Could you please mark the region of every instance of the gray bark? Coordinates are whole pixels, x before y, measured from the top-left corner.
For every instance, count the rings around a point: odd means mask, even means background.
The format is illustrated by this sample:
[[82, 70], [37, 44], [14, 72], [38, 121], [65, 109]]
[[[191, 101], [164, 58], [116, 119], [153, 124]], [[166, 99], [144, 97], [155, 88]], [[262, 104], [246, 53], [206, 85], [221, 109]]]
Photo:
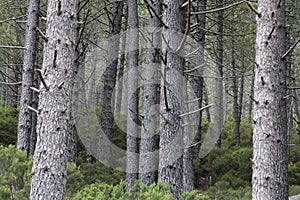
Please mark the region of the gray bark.
[[288, 73], [286, 60], [281, 58], [287, 50], [286, 26], [285, 1], [286, 0], [282, 0], [278, 3], [275, 1], [278, 4], [275, 11], [275, 17], [276, 29], [277, 33], [276, 38], [277, 42], [276, 46], [277, 54], [277, 82], [276, 84], [278, 88], [276, 97], [277, 103], [277, 118], [276, 131], [277, 157], [276, 166], [277, 184], [276, 189], [277, 193], [276, 200], [288, 200], [288, 165], [289, 161], [288, 150], [288, 120], [287, 111], [288, 107], [287, 88], [287, 73]]
[[179, 46], [183, 36], [174, 34], [170, 31], [176, 31], [183, 33], [186, 27], [186, 8], [181, 8], [181, 6], [186, 0], [165, 0], [164, 2], [166, 6], [164, 17], [165, 23], [168, 27], [165, 36], [169, 46], [173, 49], [168, 49], [166, 64], [163, 71], [165, 80], [162, 80], [162, 85], [160, 101], [161, 108], [160, 133], [159, 156], [159, 164], [158, 175], [159, 181], [170, 183], [170, 191], [174, 198], [174, 199], [178, 199], [183, 182], [182, 167], [183, 169], [183, 133], [182, 122], [179, 116], [183, 111], [183, 106], [182, 99], [184, 86], [183, 85], [183, 73], [185, 62], [184, 58], [181, 57], [178, 52], [174, 52]]
[[[108, 63], [102, 78], [103, 86], [101, 92], [101, 100], [100, 104], [101, 106], [100, 119], [100, 123], [101, 129], [108, 139], [111, 140], [113, 136], [114, 111], [112, 106], [113, 92], [115, 87], [117, 72], [119, 44], [119, 38], [118, 34], [120, 33], [121, 27], [121, 22], [123, 6], [124, 2], [122, 1], [115, 1], [113, 5], [112, 16], [110, 16], [112, 20], [110, 23], [108, 53], [109, 54], [107, 58]], [[112, 155], [111, 154], [111, 150], [109, 144], [105, 145], [100, 145], [99, 151], [104, 162], [110, 165]], [[104, 140], [101, 136], [99, 140]]]
[[31, 122], [33, 113], [28, 108], [28, 106], [32, 106], [32, 97], [33, 93], [31, 89], [29, 88], [33, 86], [34, 73], [36, 61], [37, 49], [37, 31], [36, 29], [38, 25], [39, 7], [39, 0], [30, 0], [29, 2], [27, 22], [26, 26], [25, 47], [26, 49], [24, 53], [22, 80], [21, 97], [19, 117], [18, 126], [18, 140], [17, 145], [18, 149], [23, 150], [29, 151], [30, 143], [30, 136], [33, 127]]
[[141, 135], [139, 165], [139, 178], [141, 182], [147, 185], [150, 185], [155, 182], [156, 178], [157, 171], [158, 165], [158, 156], [156, 152], [156, 143], [155, 136], [158, 126], [159, 115], [155, 109], [155, 108], [159, 103], [160, 92], [159, 89], [159, 78], [160, 78], [158, 70], [160, 69], [161, 59], [161, 32], [160, 28], [162, 25], [160, 21], [156, 16], [161, 16], [162, 12], [162, 0], [154, 0], [150, 5], [153, 9], [156, 14], [155, 15], [151, 9], [149, 20], [149, 38], [152, 39], [148, 43], [146, 62], [145, 76], [146, 80], [144, 84], [143, 111], [143, 117]]
[[[123, 92], [123, 86], [125, 62], [126, 61], [125, 57], [126, 39], [126, 32], [125, 32], [122, 34], [120, 52], [122, 53], [120, 57], [119, 67], [118, 72], [118, 80], [116, 86], [116, 90], [115, 97], [116, 95], [115, 102], [115, 112], [118, 118], [120, 118], [121, 110], [122, 106]], [[127, 12], [128, 14], [127, 10], [124, 19], [124, 31], [128, 30], [127, 29], [127, 17], [128, 19]]]
[[[216, 90], [215, 101], [216, 105], [215, 121], [216, 134], [220, 136], [216, 142], [216, 146], [220, 148], [221, 146], [221, 132], [223, 124], [224, 109], [223, 100], [224, 96], [223, 91], [223, 22], [224, 10], [220, 10], [219, 12], [218, 10], [218, 26], [217, 47], [217, 62], [218, 74], [219, 78], [217, 78], [216, 83]], [[217, 3], [218, 7], [223, 7], [223, 0], [217, 0]]]
[[139, 95], [138, 88], [138, 68], [139, 48], [138, 50], [139, 42], [139, 34], [137, 29], [139, 26], [137, 4], [137, 0], [128, 0], [128, 11], [129, 41], [130, 39], [128, 54], [127, 53], [128, 61], [128, 77], [127, 114], [127, 147], [126, 178], [126, 191], [129, 191], [132, 186], [134, 185], [134, 181], [138, 179], [139, 164], [138, 147], [137, 139], [138, 135], [138, 107], [138, 99]]
[[37, 143], [34, 155], [34, 162], [32, 172], [30, 199], [49, 199], [63, 200], [66, 189], [68, 147], [67, 146], [69, 122], [71, 118], [72, 90], [74, 74], [74, 69], [76, 57], [75, 46], [76, 48], [78, 0], [62, 0], [58, 1], [48, 0], [47, 20], [46, 33], [47, 41], [44, 47], [44, 56], [41, 76], [45, 83], [41, 85], [40, 90], [39, 111], [37, 127]]
[[[278, 72], [281, 67], [278, 62], [279, 57], [278, 53], [280, 33], [275, 30], [279, 27], [276, 27], [279, 19], [276, 19], [278, 10], [277, 1], [272, 0], [258, 1], [258, 12], [260, 15], [257, 19], [256, 56], [255, 78], [254, 85], [254, 98], [255, 102], [254, 106], [253, 129], [253, 163], [252, 186], [252, 199], [263, 200], [279, 199], [279, 192], [277, 192], [282, 190], [278, 187], [279, 178], [284, 179], [281, 169], [280, 163], [286, 161], [285, 158], [280, 157], [283, 146], [286, 146], [284, 139], [279, 137], [277, 129], [284, 124], [277, 125], [281, 122], [278, 117], [279, 102], [284, 99], [280, 99], [278, 92], [283, 92], [278, 80]], [[285, 130], [281, 127], [280, 132]], [[286, 182], [282, 180], [284, 184]]]

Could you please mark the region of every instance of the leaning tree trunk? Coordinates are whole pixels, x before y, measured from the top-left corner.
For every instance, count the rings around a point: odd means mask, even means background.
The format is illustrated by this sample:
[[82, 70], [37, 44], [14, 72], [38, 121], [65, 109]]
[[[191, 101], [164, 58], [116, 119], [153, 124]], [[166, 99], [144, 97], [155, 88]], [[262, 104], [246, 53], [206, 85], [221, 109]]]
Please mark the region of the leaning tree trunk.
[[39, 0], [30, 0], [29, 3], [27, 21], [26, 27], [25, 46], [24, 59], [23, 63], [22, 82], [21, 97], [19, 117], [18, 128], [18, 140], [17, 145], [18, 149], [29, 151], [30, 143], [30, 138], [32, 126], [31, 120], [32, 120], [33, 111], [30, 110], [28, 106], [32, 106], [32, 91], [30, 87], [33, 87], [34, 75], [34, 71], [36, 62], [37, 48], [37, 33], [39, 10]]
[[47, 40], [45, 44], [43, 66], [40, 75], [43, 83], [40, 88], [40, 92], [39, 111], [37, 127], [37, 143], [34, 155], [34, 162], [32, 170], [32, 175], [30, 199], [54, 199], [63, 200], [66, 189], [67, 167], [67, 151], [68, 123], [71, 117], [70, 111], [72, 102], [72, 89], [76, 56], [75, 48], [76, 48], [78, 0], [49, 0], [48, 2], [46, 34]]
[[[273, 0], [258, 1], [258, 11], [259, 15], [257, 18], [256, 53], [256, 61], [254, 87], [254, 106], [253, 129], [253, 163], [252, 186], [252, 198], [259, 200], [263, 199], [266, 200], [277, 199], [278, 195], [277, 192], [278, 170], [277, 166], [278, 158], [277, 146], [286, 145], [284, 140], [278, 137], [277, 133], [278, 123], [280, 123], [277, 112], [278, 106], [279, 98], [278, 93], [281, 89], [277, 82], [278, 74], [278, 49], [279, 48], [277, 41], [278, 34], [276, 30], [276, 24], [279, 19], [276, 19], [277, 14], [277, 1]], [[279, 162], [285, 162], [284, 159]], [[277, 143], [282, 143], [281, 145]]]
[[138, 43], [139, 37], [137, 28], [139, 27], [138, 16], [137, 4], [137, 0], [128, 0], [128, 18], [129, 34], [128, 32], [130, 43], [129, 42], [128, 63], [128, 93], [127, 100], [128, 98], [127, 111], [127, 148], [126, 179], [126, 191], [129, 191], [132, 186], [134, 185], [134, 181], [138, 179], [138, 172], [139, 168], [138, 166], [139, 162], [138, 149], [137, 136], [138, 138], [138, 95], [138, 69], [139, 41]]
[[161, 61], [161, 32], [160, 28], [162, 24], [156, 16], [161, 16], [162, 12], [162, 0], [155, 0], [149, 5], [153, 8], [150, 12], [149, 23], [149, 37], [151, 41], [148, 42], [148, 47], [146, 60], [146, 64], [144, 90], [143, 113], [144, 118], [142, 122], [143, 126], [142, 125], [141, 135], [139, 165], [139, 178], [142, 183], [149, 185], [155, 182], [156, 178], [157, 168], [158, 167], [156, 151], [156, 143], [155, 136], [158, 126], [158, 118], [156, 111], [154, 115], [152, 110], [155, 110], [155, 106], [159, 103], [159, 99], [160, 93], [158, 85], [159, 81], [159, 77], [158, 72], [160, 65]]
[[[170, 191], [174, 198], [174, 199], [178, 199], [182, 185], [183, 175], [182, 177], [183, 159], [183, 135], [182, 120], [180, 120], [180, 115], [183, 111], [182, 95], [185, 88], [183, 85], [183, 72], [185, 64], [184, 58], [179, 55], [177, 51], [183, 38], [183, 37], [176, 32], [183, 33], [186, 27], [186, 8], [181, 8], [181, 6], [186, 0], [164, 0], [166, 7], [164, 14], [165, 23], [168, 28], [165, 35], [168, 45], [173, 49], [168, 49], [166, 64], [164, 67], [160, 101], [161, 107], [160, 135], [159, 154], [159, 167], [158, 172], [159, 180], [170, 184]], [[175, 33], [171, 32], [175, 30]]]

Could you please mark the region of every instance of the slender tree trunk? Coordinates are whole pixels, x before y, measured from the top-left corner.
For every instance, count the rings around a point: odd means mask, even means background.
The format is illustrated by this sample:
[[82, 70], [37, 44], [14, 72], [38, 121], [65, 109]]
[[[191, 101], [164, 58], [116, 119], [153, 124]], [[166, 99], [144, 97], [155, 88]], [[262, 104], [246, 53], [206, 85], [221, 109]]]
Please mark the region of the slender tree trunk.
[[[35, 149], [37, 137], [36, 131], [37, 119], [37, 113], [33, 113], [31, 119], [31, 127], [32, 125], [30, 136], [30, 140], [29, 155], [33, 157]], [[39, 97], [38, 93], [34, 92], [33, 91], [32, 98], [32, 106], [34, 109], [38, 109], [38, 105]], [[36, 74], [35, 72], [34, 76], [33, 87], [38, 88], [40, 84], [40, 83], [37, 72]]]
[[32, 175], [30, 199], [52, 199], [63, 200], [66, 189], [67, 167], [67, 146], [69, 122], [71, 119], [72, 89], [74, 74], [74, 69], [76, 57], [75, 46], [76, 48], [78, 0], [58, 0], [60, 1], [49, 0], [48, 2], [46, 34], [47, 40], [44, 49], [44, 54], [43, 67], [41, 71], [42, 84], [40, 88], [40, 92], [39, 111], [37, 127], [37, 143], [34, 155], [34, 162], [32, 170]]
[[232, 37], [231, 56], [232, 61], [232, 65], [233, 73], [232, 71], [233, 78], [232, 80], [233, 84], [232, 88], [233, 92], [233, 117], [235, 121], [235, 127], [234, 132], [237, 146], [240, 146], [240, 135], [238, 127], [239, 109], [238, 98], [238, 78], [236, 72], [237, 69], [236, 68], [235, 58], [234, 45], [234, 40]]
[[288, 165], [289, 161], [288, 150], [288, 121], [287, 112], [288, 108], [287, 87], [287, 72], [288, 74], [287, 64], [286, 60], [280, 57], [283, 56], [287, 49], [286, 43], [288, 42], [286, 36], [286, 27], [285, 0], [282, 0], [278, 3], [275, 11], [276, 21], [275, 19], [277, 35], [277, 42], [276, 47], [277, 51], [277, 84], [278, 88], [276, 97], [277, 103], [277, 128], [276, 126], [277, 152], [276, 170], [277, 179], [276, 181], [277, 185], [276, 189], [277, 193], [276, 199], [284, 200], [288, 200]]
[[253, 75], [251, 81], [250, 97], [249, 102], [249, 109], [248, 118], [250, 123], [252, 123], [252, 119], [253, 105], [254, 89], [255, 73], [255, 66], [253, 66], [253, 71], [252, 69]]
[[[278, 41], [281, 36], [276, 26], [282, 24], [278, 18], [278, 2], [274, 0], [258, 1], [258, 12], [261, 16], [257, 17], [256, 54], [256, 60], [254, 88], [254, 99], [253, 138], [253, 163], [252, 186], [252, 198], [258, 200], [289, 199], [287, 198], [278, 198], [282, 195], [287, 196], [287, 194], [282, 194], [283, 188], [288, 186], [282, 185], [279, 189], [279, 179], [284, 185], [286, 182], [285, 171], [282, 167], [286, 163], [286, 158], [282, 158], [283, 151], [287, 146], [285, 139], [278, 133], [287, 134], [283, 122], [278, 116], [279, 107], [284, 101], [278, 93], [283, 92], [283, 88], [279, 83], [278, 79], [284, 81], [277, 72], [281, 71], [276, 68], [283, 70], [281, 63], [277, 63], [280, 59], [279, 50], [280, 47]], [[284, 114], [280, 117], [284, 118]]]
[[127, 23], [128, 13], [127, 10], [124, 19], [124, 33], [122, 33], [121, 44], [120, 50], [121, 54], [120, 58], [118, 74], [118, 81], [116, 87], [116, 93], [115, 108], [115, 112], [118, 118], [120, 118], [121, 110], [122, 106], [123, 92], [123, 81], [125, 77], [124, 76], [125, 64], [126, 58], [125, 60], [126, 54], [125, 55], [126, 45], [126, 37]]
[[33, 86], [35, 63], [36, 65], [37, 45], [37, 31], [36, 29], [38, 25], [39, 7], [39, 0], [30, 0], [29, 2], [27, 22], [26, 26], [25, 47], [23, 66], [22, 81], [21, 99], [20, 106], [19, 118], [18, 127], [18, 141], [17, 145], [18, 149], [29, 151], [30, 141], [30, 136], [33, 127], [31, 122], [33, 113], [29, 110], [28, 106], [32, 106], [32, 96], [33, 94], [31, 89], [29, 88]]
[[160, 79], [159, 72], [161, 61], [161, 32], [160, 28], [162, 24], [156, 16], [162, 16], [162, 0], [154, 0], [150, 5], [153, 9], [150, 14], [149, 21], [149, 37], [152, 40], [148, 42], [148, 47], [146, 61], [146, 65], [145, 76], [146, 80], [144, 86], [143, 117], [141, 135], [140, 149], [139, 166], [139, 178], [142, 183], [149, 185], [155, 182], [157, 173], [158, 163], [156, 151], [156, 143], [155, 136], [158, 126], [159, 114], [155, 110], [155, 106], [159, 104], [160, 93], [158, 84]]
[[[215, 129], [217, 133], [216, 134], [220, 136], [216, 142], [216, 146], [220, 148], [221, 146], [221, 134], [223, 123], [224, 109], [223, 100], [224, 96], [223, 91], [223, 22], [224, 10], [220, 10], [219, 12], [218, 10], [218, 26], [217, 47], [217, 62], [218, 74], [217, 72], [218, 77], [216, 81], [216, 96], [215, 94], [216, 112], [214, 117], [215, 119]], [[223, 0], [217, 0], [218, 7], [223, 7]]]
[[[113, 7], [110, 25], [109, 36], [110, 41], [107, 60], [108, 60], [107, 67], [103, 75], [103, 85], [101, 93], [101, 101], [100, 106], [101, 104], [100, 121], [101, 129], [108, 139], [111, 140], [113, 136], [114, 111], [112, 106], [113, 92], [115, 88], [116, 78], [117, 72], [119, 44], [119, 36], [121, 28], [121, 22], [123, 10], [123, 6], [124, 2], [122, 1], [115, 1]], [[111, 154], [110, 144], [105, 143], [102, 145], [101, 141], [103, 141], [103, 137], [100, 137], [100, 147], [99, 151], [101, 159], [109, 165], [110, 165], [112, 155]]]
[[174, 199], [178, 199], [182, 186], [183, 174], [182, 176], [183, 160], [183, 134], [182, 121], [179, 116], [183, 111], [183, 104], [182, 100], [184, 87], [183, 82], [183, 72], [185, 64], [184, 58], [180, 56], [178, 52], [174, 52], [179, 47], [182, 40], [182, 36], [172, 34], [172, 31], [176, 31], [183, 33], [186, 28], [186, 8], [181, 8], [181, 6], [186, 0], [164, 0], [166, 7], [164, 14], [165, 23], [168, 27], [168, 29], [165, 36], [169, 46], [173, 49], [168, 49], [166, 64], [163, 76], [160, 102], [161, 106], [160, 136], [159, 153], [159, 168], [158, 173], [159, 181], [170, 183], [170, 191], [174, 198]]
[[132, 186], [134, 185], [134, 181], [138, 179], [138, 172], [139, 170], [138, 163], [139, 165], [138, 147], [137, 139], [138, 135], [138, 99], [138, 73], [139, 41], [139, 35], [137, 28], [139, 27], [138, 16], [137, 4], [137, 0], [128, 0], [128, 14], [129, 38], [132, 42], [129, 43], [128, 62], [128, 97], [127, 120], [127, 148], [126, 179], [126, 191], [129, 191]]

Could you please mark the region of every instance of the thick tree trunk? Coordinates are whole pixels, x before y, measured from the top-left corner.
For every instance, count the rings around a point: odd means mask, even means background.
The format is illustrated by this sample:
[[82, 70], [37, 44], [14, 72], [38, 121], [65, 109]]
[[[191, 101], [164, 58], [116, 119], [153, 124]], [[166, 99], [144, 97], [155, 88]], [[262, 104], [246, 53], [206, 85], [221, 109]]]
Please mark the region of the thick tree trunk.
[[[273, 0], [258, 1], [258, 11], [260, 15], [257, 19], [256, 57], [255, 77], [254, 86], [254, 100], [253, 137], [253, 163], [252, 186], [252, 198], [259, 200], [263, 199], [265, 200], [278, 199], [278, 184], [279, 176], [276, 174], [283, 173], [278, 171], [280, 167], [277, 167], [279, 163], [285, 162], [285, 158], [283, 158], [278, 162], [280, 146], [285, 146], [286, 144], [283, 138], [279, 137], [277, 132], [278, 124], [283, 122], [279, 121], [277, 109], [278, 110], [279, 101], [282, 101], [278, 93], [281, 89], [278, 83], [278, 70], [276, 69], [278, 66], [278, 33], [276, 30], [276, 24], [279, 19], [276, 19], [277, 14], [277, 1]], [[285, 179], [283, 176], [279, 178]]]
[[39, 111], [37, 127], [37, 143], [34, 155], [34, 162], [32, 170], [32, 175], [30, 199], [49, 199], [63, 200], [66, 189], [67, 167], [67, 146], [69, 122], [71, 118], [72, 90], [74, 74], [74, 69], [76, 57], [75, 47], [76, 47], [78, 0], [62, 0], [58, 1], [50, 0], [48, 2], [46, 34], [47, 40], [44, 49], [44, 54], [43, 67], [41, 71], [42, 82], [44, 82], [40, 88], [40, 92]]
[[33, 86], [35, 64], [36, 66], [37, 44], [37, 31], [36, 29], [38, 25], [39, 7], [39, 0], [30, 0], [29, 2], [27, 22], [26, 26], [25, 47], [23, 66], [22, 79], [21, 99], [20, 106], [19, 118], [18, 127], [18, 141], [17, 145], [18, 149], [29, 151], [30, 143], [30, 137], [32, 130], [32, 125], [31, 121], [32, 119], [32, 115], [36, 114], [29, 110], [28, 106], [32, 106], [32, 96], [33, 94], [31, 89], [29, 88]]
[[168, 45], [173, 49], [169, 49], [167, 53], [167, 58], [163, 76], [160, 101], [161, 107], [160, 135], [159, 154], [159, 168], [158, 172], [159, 180], [170, 184], [170, 191], [174, 198], [174, 199], [178, 199], [182, 186], [183, 174], [182, 176], [183, 160], [183, 134], [182, 121], [179, 116], [183, 111], [184, 106], [182, 101], [183, 91], [185, 88], [183, 84], [183, 72], [185, 64], [184, 58], [180, 56], [178, 52], [175, 52], [180, 45], [180, 43], [183, 37], [179, 35], [175, 35], [172, 31], [183, 33], [186, 28], [186, 9], [180, 7], [186, 0], [164, 0], [166, 7], [164, 14], [165, 23], [168, 27], [165, 37], [169, 44]]
[[128, 92], [127, 99], [128, 97], [127, 112], [127, 148], [126, 179], [126, 191], [129, 191], [132, 186], [134, 185], [134, 181], [138, 179], [139, 164], [138, 147], [137, 139], [138, 135], [138, 110], [138, 74], [139, 42], [139, 34], [137, 29], [139, 26], [137, 4], [137, 0], [128, 0], [128, 18], [129, 34], [128, 32], [130, 43], [129, 42], [128, 59]]
[[159, 104], [160, 91], [159, 84], [158, 85], [160, 79], [159, 72], [161, 61], [161, 29], [160, 31], [161, 24], [160, 20], [155, 16], [161, 16], [162, 12], [162, 0], [154, 0], [150, 5], [154, 11], [151, 10], [149, 21], [149, 37], [152, 40], [148, 42], [147, 56], [146, 59], [145, 81], [144, 86], [143, 117], [141, 135], [139, 165], [139, 178], [142, 183], [149, 185], [155, 182], [157, 178], [156, 176], [157, 172], [158, 164], [156, 149], [156, 143], [155, 136], [158, 126], [159, 114], [155, 111], [155, 107]]

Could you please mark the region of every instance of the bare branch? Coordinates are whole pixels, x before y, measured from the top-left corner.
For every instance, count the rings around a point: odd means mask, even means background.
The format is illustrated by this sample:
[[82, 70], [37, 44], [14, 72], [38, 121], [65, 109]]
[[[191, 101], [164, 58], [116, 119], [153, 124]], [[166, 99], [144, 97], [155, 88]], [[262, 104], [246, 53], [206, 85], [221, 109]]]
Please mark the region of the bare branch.
[[250, 1], [246, 1], [246, 3], [251, 10], [260, 18], [261, 17], [261, 13], [258, 12], [253, 6]]
[[200, 14], [211, 13], [220, 11], [225, 10], [230, 8], [241, 4], [247, 1], [245, 0], [241, 1], [240, 1], [229, 5], [221, 8], [219, 8], [203, 11], [195, 12], [191, 12], [191, 14], [195, 15]]
[[204, 63], [200, 65], [199, 65], [194, 68], [187, 70], [184, 71], [184, 73], [188, 73], [196, 70], [205, 66], [205, 63]]
[[287, 51], [284, 55], [282, 55], [281, 59], [285, 59], [286, 56], [292, 51], [293, 51], [293, 50], [297, 45], [300, 41], [300, 38], [298, 38], [298, 39]]
[[19, 19], [28, 15], [20, 15], [22, 16], [13, 17], [6, 19], [0, 21], [0, 25], [3, 23], [10, 21]]
[[27, 106], [29, 110], [30, 110], [36, 113], [37, 114], [39, 114], [39, 111], [36, 109], [30, 106]]
[[44, 33], [37, 27], [36, 28], [37, 31], [46, 42], [48, 41], [48, 39]]
[[188, 113], [185, 113], [178, 116], [181, 117], [182, 117], [194, 114], [198, 112], [200, 112], [214, 105], [212, 104], [210, 104], [194, 111], [192, 111]]
[[0, 48], [4, 48], [13, 49], [27, 49], [25, 47], [19, 46], [10, 46], [0, 45]]
[[40, 92], [40, 90], [34, 87], [30, 87], [30, 89], [38, 93]]
[[4, 82], [0, 82], [0, 84], [5, 85], [21, 85], [22, 83], [23, 82], [10, 83]]
[[42, 73], [43, 72], [39, 69], [37, 69], [38, 72], [41, 80], [42, 82], [42, 83], [48, 92], [49, 88], [50, 89], [46, 82], [46, 81], [43, 76]]

